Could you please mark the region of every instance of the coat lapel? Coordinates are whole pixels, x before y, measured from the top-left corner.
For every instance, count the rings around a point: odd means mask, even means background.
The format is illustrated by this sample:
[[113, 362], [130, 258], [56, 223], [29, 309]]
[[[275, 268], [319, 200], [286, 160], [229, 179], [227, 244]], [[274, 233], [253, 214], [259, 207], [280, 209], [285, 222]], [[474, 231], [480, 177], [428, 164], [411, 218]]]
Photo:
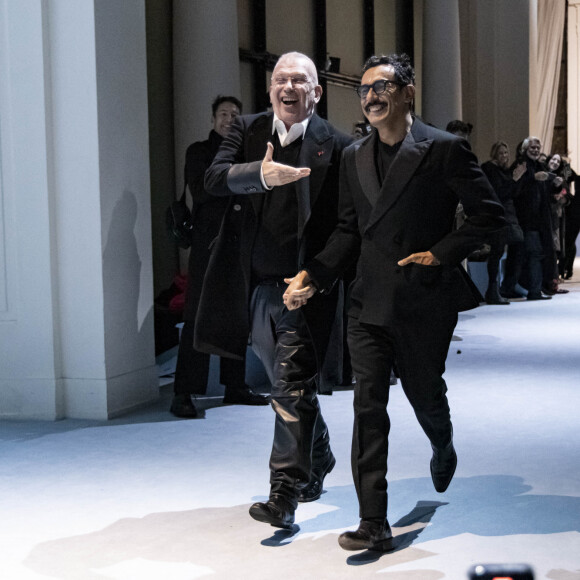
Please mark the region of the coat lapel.
[[[365, 232], [371, 228], [388, 212], [404, 191], [406, 186], [423, 160], [433, 141], [424, 137], [420, 121], [415, 120], [412, 129], [405, 138], [398, 153], [393, 161], [388, 173], [382, 185], [378, 199], [370, 215], [365, 228]], [[374, 168], [374, 149], [371, 153]]]
[[378, 133], [374, 130], [369, 137], [363, 141], [356, 151], [355, 156], [358, 177], [364, 194], [369, 201], [373, 208], [378, 201], [381, 189], [376, 167], [375, 157], [376, 141], [378, 138]]
[[299, 167], [311, 167], [311, 173], [309, 178], [299, 180], [296, 184], [296, 190], [298, 209], [298, 238], [301, 239], [306, 225], [310, 219], [311, 209], [315, 203], [325, 178], [327, 170], [331, 161], [334, 145], [333, 136], [318, 116], [314, 114], [309, 123], [300, 151], [298, 163]]
[[[249, 129], [247, 137], [247, 143], [248, 161], [262, 160], [266, 153], [266, 142], [271, 141], [274, 145], [274, 138], [278, 137], [272, 134], [273, 113], [259, 118]], [[249, 196], [254, 209], [255, 215], [259, 215], [262, 207], [264, 197], [265, 193], [257, 193]]]

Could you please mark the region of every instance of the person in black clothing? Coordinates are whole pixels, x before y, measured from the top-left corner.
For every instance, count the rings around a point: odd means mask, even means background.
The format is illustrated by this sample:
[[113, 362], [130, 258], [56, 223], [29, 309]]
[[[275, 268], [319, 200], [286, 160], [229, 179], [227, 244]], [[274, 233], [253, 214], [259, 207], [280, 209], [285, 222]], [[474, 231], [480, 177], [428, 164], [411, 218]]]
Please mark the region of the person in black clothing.
[[[345, 149], [341, 162], [339, 223], [324, 248], [290, 282], [284, 297], [288, 309], [301, 308], [305, 302], [326, 291], [353, 259], [357, 261], [356, 277], [351, 286], [348, 334], [352, 365], [356, 380], [354, 395], [354, 421], [351, 460], [361, 519], [358, 530], [341, 533], [338, 542], [343, 549], [388, 551], [395, 546], [387, 517], [387, 468], [390, 422], [388, 411], [390, 373], [395, 361], [403, 389], [432, 447], [430, 470], [435, 490], [444, 493], [452, 480], [457, 463], [444, 371], [447, 354], [459, 312], [480, 305], [460, 261], [484, 242], [488, 235], [504, 226], [503, 209], [466, 140], [427, 125], [411, 113], [415, 94], [414, 73], [407, 54], [369, 57], [357, 92], [363, 112], [373, 128], [371, 135]], [[453, 221], [458, 201], [462, 201], [467, 217], [462, 226], [453, 231]]]
[[509, 148], [506, 142], [498, 141], [491, 146], [490, 160], [482, 164], [482, 170], [486, 175], [504, 208], [507, 225], [504, 229], [491, 236], [489, 241], [490, 251], [487, 261], [488, 285], [485, 295], [486, 304], [499, 305], [510, 305], [509, 301], [500, 294], [498, 278], [500, 260], [503, 254], [506, 245], [519, 244], [523, 242], [523, 233], [518, 223], [513, 200], [514, 185], [521, 177], [526, 170], [526, 164], [522, 162], [514, 167], [513, 170], [508, 169], [510, 158]]
[[570, 189], [570, 204], [567, 206], [565, 214], [565, 255], [562, 267], [562, 278], [567, 280], [573, 277], [573, 268], [576, 255], [576, 240], [580, 232], [580, 177], [569, 167], [569, 175], [567, 179]]
[[[204, 175], [214, 158], [234, 119], [241, 113], [242, 104], [237, 98], [230, 96], [217, 96], [212, 105], [213, 127], [207, 140], [191, 144], [186, 151], [185, 179], [192, 198], [193, 229], [189, 259], [184, 314], [184, 324], [179, 345], [174, 386], [174, 394], [170, 409], [174, 415], [184, 418], [194, 418], [198, 415], [191, 396], [205, 393], [207, 389], [210, 355], [196, 350], [193, 345], [195, 323], [202, 286], [210, 255], [209, 246], [218, 233], [219, 227], [228, 202], [227, 198], [217, 198], [207, 193], [204, 188]], [[225, 385], [224, 404], [267, 405], [269, 400], [266, 396], [255, 393], [245, 384], [245, 360], [234, 360], [222, 357], [220, 361], [220, 383]]]
[[195, 345], [207, 351], [241, 357], [247, 344], [246, 335], [251, 329], [251, 346], [261, 360], [272, 382], [272, 406], [275, 413], [274, 439], [270, 459], [270, 495], [268, 501], [253, 504], [250, 509], [251, 518], [282, 528], [292, 528], [298, 503], [318, 500], [323, 490], [323, 479], [335, 466], [327, 427], [322, 415], [317, 394], [318, 382], [338, 304], [338, 287], [303, 311], [288, 311], [283, 302], [284, 280], [322, 248], [337, 222], [339, 165], [342, 151], [353, 140], [316, 114], [315, 107], [322, 93], [314, 63], [304, 54], [292, 52], [281, 56], [273, 70], [269, 92], [273, 111], [237, 117], [206, 175], [206, 190], [216, 196], [232, 196], [219, 237], [213, 249], [204, 285], [195, 333]]
[[524, 234], [524, 243], [514, 247], [514, 252], [508, 256], [505, 275], [500, 292], [503, 297], [512, 298], [518, 298], [522, 296], [517, 292], [516, 288], [525, 267], [527, 274], [527, 279], [523, 285], [528, 291], [527, 300], [546, 300], [552, 297], [542, 294], [543, 270], [546, 243], [551, 241], [551, 213], [546, 183], [549, 177], [548, 173], [540, 163], [539, 159], [541, 152], [541, 141], [536, 137], [531, 136], [523, 141], [521, 147], [526, 165], [526, 171], [518, 182], [514, 191], [514, 203], [519, 224]]
[[559, 289], [559, 265], [564, 256], [564, 248], [565, 208], [569, 203], [568, 186], [563, 173], [564, 165], [560, 154], [554, 154], [547, 159], [546, 167], [549, 176], [546, 184], [550, 203], [552, 236], [546, 246], [546, 254], [547, 258], [544, 263], [544, 274], [542, 290], [546, 294], [550, 295], [567, 293], [567, 290]]

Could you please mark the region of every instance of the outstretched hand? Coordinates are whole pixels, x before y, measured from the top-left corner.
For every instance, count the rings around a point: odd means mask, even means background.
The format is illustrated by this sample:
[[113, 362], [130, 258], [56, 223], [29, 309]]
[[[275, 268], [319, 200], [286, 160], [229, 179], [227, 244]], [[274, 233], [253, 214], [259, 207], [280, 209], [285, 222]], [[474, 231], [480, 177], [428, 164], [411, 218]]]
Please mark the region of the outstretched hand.
[[414, 253], [398, 262], [398, 266], [403, 266], [407, 265], [411, 263], [416, 263], [421, 265], [430, 266], [435, 266], [440, 265], [440, 261], [429, 251], [424, 252]]
[[289, 310], [293, 310], [299, 308], [307, 303], [307, 302], [316, 292], [316, 288], [310, 283], [310, 279], [306, 271], [302, 271], [292, 278], [285, 278], [284, 281], [288, 286], [283, 296], [284, 303]]
[[299, 168], [293, 167], [273, 161], [273, 154], [274, 148], [272, 143], [268, 142], [266, 154], [262, 162], [262, 174], [266, 185], [270, 188], [294, 182], [302, 178], [310, 175], [311, 169], [307, 167]]

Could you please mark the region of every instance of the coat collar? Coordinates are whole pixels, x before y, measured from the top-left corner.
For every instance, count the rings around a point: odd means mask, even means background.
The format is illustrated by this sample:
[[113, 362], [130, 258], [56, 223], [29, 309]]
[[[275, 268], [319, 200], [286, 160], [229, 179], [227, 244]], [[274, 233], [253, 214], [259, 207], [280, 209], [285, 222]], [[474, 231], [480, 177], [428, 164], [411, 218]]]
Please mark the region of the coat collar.
[[310, 218], [311, 210], [315, 203], [323, 184], [326, 173], [331, 161], [333, 149], [333, 136], [330, 132], [326, 123], [315, 113], [310, 120], [301, 148], [298, 162], [300, 167], [311, 167], [311, 173], [309, 177], [296, 182], [297, 201], [299, 210], [298, 237], [302, 238], [304, 229]]
[[[311, 209], [315, 203], [323, 184], [326, 173], [331, 161], [334, 145], [334, 136], [329, 130], [327, 125], [315, 112], [309, 123], [301, 147], [298, 162], [299, 167], [311, 167], [311, 175], [295, 183], [298, 208], [298, 236], [301, 240], [306, 225], [311, 217]], [[248, 135], [249, 150], [256, 153], [256, 161], [265, 155], [267, 142], [278, 138], [276, 134], [272, 135], [273, 112], [261, 116], [253, 123], [249, 130]], [[257, 215], [260, 211], [264, 194], [252, 194], [251, 200]]]
[[429, 136], [427, 126], [415, 117], [411, 130], [404, 139], [398, 152], [394, 159], [382, 185], [379, 182], [376, 169], [375, 156], [375, 145], [379, 135], [375, 130], [361, 145], [356, 153], [356, 163], [359, 179], [366, 197], [368, 198], [373, 207], [364, 231], [368, 231], [387, 213], [403, 193], [406, 186], [423, 160], [433, 141]]

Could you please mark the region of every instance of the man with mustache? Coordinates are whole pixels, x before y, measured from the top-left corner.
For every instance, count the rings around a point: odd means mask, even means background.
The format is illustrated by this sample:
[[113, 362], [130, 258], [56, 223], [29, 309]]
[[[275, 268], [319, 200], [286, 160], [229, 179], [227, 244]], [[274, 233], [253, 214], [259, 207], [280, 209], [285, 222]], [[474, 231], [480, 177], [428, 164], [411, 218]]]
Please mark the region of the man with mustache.
[[292, 528], [297, 503], [317, 500], [322, 493], [324, 477], [334, 468], [335, 460], [317, 396], [317, 383], [337, 306], [337, 288], [302, 311], [288, 311], [283, 303], [284, 281], [323, 248], [337, 221], [340, 154], [353, 139], [339, 132], [314, 112], [322, 93], [314, 63], [305, 55], [294, 52], [281, 55], [272, 73], [270, 95], [273, 112], [237, 117], [205, 177], [206, 190], [217, 196], [233, 196], [225, 215], [220, 234], [213, 249], [202, 295], [201, 313], [196, 322], [196, 346], [202, 350], [241, 358], [246, 351], [248, 330], [251, 334], [251, 346], [261, 360], [272, 383], [271, 403], [275, 413], [274, 441], [270, 459], [270, 500], [253, 504], [249, 513], [254, 519], [282, 528]]
[[[387, 518], [387, 460], [390, 423], [387, 411], [390, 372], [395, 362], [404, 391], [432, 447], [431, 476], [436, 490], [443, 493], [450, 483], [457, 465], [444, 372], [446, 357], [459, 312], [479, 305], [460, 261], [484, 242], [488, 234], [503, 226], [503, 210], [466, 140], [426, 125], [411, 113], [415, 93], [414, 72], [407, 55], [372, 56], [364, 66], [361, 84], [357, 89], [362, 109], [373, 129], [371, 135], [347, 148], [342, 156], [339, 223], [324, 249], [291, 280], [284, 297], [289, 309], [297, 308], [319, 292], [325, 292], [348, 264], [357, 259], [357, 273], [351, 288], [348, 340], [355, 380], [352, 470], [360, 508], [359, 529], [341, 534], [338, 543], [346, 550], [370, 549], [384, 551], [393, 549], [393, 537]], [[452, 230], [457, 203], [462, 202], [468, 217], [460, 229]]]

